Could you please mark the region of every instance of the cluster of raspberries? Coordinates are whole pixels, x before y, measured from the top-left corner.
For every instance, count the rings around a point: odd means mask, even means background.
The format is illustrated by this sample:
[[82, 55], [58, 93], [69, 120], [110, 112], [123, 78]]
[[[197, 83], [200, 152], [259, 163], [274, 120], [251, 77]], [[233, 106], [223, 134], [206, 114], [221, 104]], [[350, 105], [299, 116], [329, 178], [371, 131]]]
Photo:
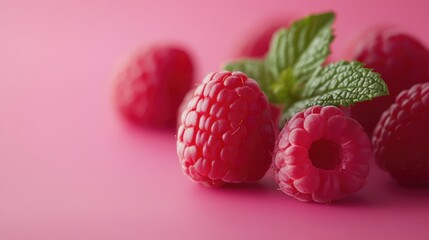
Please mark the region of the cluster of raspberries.
[[[332, 106], [314, 106], [298, 113], [288, 121], [278, 136], [275, 135], [275, 125], [270, 113], [269, 104], [265, 95], [254, 80], [249, 78], [242, 72], [225, 72], [210, 73], [193, 93], [192, 97], [184, 108], [177, 134], [177, 151], [183, 172], [193, 180], [208, 186], [218, 186], [228, 183], [254, 182], [262, 178], [271, 166], [275, 181], [283, 192], [302, 201], [328, 202], [342, 198], [361, 189], [365, 185], [369, 170], [369, 163], [375, 158], [370, 139], [358, 121], [348, 116], [342, 109]], [[378, 164], [399, 180], [417, 182], [429, 182], [429, 152], [426, 139], [429, 133], [429, 83], [416, 85], [412, 88], [401, 93], [394, 104], [384, 113], [376, 129], [373, 139]]]
[[255, 182], [261, 179], [270, 168], [281, 191], [302, 201], [329, 202], [346, 196], [359, 190], [365, 185], [369, 170], [369, 163], [375, 158], [378, 165], [399, 181], [415, 184], [429, 184], [429, 150], [428, 146], [429, 120], [429, 83], [423, 83], [429, 81], [429, 53], [421, 44], [410, 36], [385, 29], [379, 29], [368, 34], [354, 53], [353, 58], [363, 62], [381, 74], [390, 90], [390, 96], [358, 104], [348, 109], [331, 106], [313, 106], [298, 113], [288, 120], [280, 132], [277, 125], [279, 112], [270, 104], [257, 82], [241, 72], [215, 72], [206, 76], [201, 84], [193, 88], [193, 66], [188, 53], [178, 47], [164, 46], [140, 50], [128, 60], [116, 75], [114, 93], [114, 101], [121, 114], [130, 121], [140, 125], [173, 128], [177, 123], [177, 152], [183, 172], [192, 180], [207, 186], [220, 186], [226, 184]]
[[343, 111], [336, 107], [330, 106], [325, 107], [315, 106], [299, 113], [289, 120], [276, 140], [275, 129], [266, 97], [256, 82], [240, 72], [226, 72], [210, 73], [195, 91], [182, 114], [177, 136], [177, 151], [184, 173], [193, 180], [211, 186], [217, 186], [228, 183], [254, 182], [262, 178], [271, 166], [277, 183], [282, 191], [304, 201], [326, 202], [343, 197], [362, 188], [365, 184], [369, 168], [368, 163], [374, 157], [369, 139], [358, 122], [346, 116]]

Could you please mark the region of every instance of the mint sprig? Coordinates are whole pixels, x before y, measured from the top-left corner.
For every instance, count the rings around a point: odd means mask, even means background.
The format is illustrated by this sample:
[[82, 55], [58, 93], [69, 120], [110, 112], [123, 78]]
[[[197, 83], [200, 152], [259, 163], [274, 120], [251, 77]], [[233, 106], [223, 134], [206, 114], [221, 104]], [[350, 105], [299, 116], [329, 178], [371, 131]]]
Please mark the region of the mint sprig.
[[388, 94], [387, 86], [378, 74], [369, 69], [363, 67], [362, 63], [342, 61], [322, 66], [330, 53], [330, 44], [334, 38], [332, 30], [332, 26], [335, 16], [331, 11], [323, 14], [312, 15], [292, 23], [290, 27], [281, 29], [274, 34], [267, 56], [263, 59], [245, 59], [228, 63], [222, 68], [231, 71], [242, 71], [259, 82], [262, 89], [268, 97], [271, 103], [282, 105], [284, 110], [283, 119], [287, 119], [297, 112], [314, 105], [337, 105], [348, 106], [354, 103], [368, 100]]
[[292, 77], [296, 78], [296, 81], [306, 81], [312, 74], [326, 59], [330, 52], [329, 46], [333, 39], [333, 35], [331, 27], [335, 17], [333, 13], [329, 12], [318, 15], [311, 15], [299, 21], [294, 22], [290, 28], [280, 30], [276, 32], [272, 40], [266, 61], [275, 78], [279, 78], [283, 71], [293, 71]]
[[295, 112], [314, 105], [325, 105], [348, 106], [354, 103], [370, 100], [376, 97], [385, 95], [389, 92], [387, 86], [381, 78], [379, 74], [363, 67], [363, 63], [355, 62], [340, 61], [338, 62], [329, 64], [325, 67], [319, 67], [315, 73], [304, 87], [299, 97], [299, 100], [293, 103], [286, 112], [286, 117], [291, 117]]

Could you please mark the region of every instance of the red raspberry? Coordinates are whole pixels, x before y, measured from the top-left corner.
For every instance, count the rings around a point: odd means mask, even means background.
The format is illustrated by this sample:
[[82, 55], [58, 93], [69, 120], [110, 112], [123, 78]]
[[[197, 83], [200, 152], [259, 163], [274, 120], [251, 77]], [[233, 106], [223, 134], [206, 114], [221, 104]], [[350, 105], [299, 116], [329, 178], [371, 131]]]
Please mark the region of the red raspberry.
[[392, 29], [385, 28], [372, 31], [366, 34], [363, 42], [356, 49], [355, 59], [366, 64], [366, 67], [372, 68], [382, 76], [386, 83], [389, 89], [390, 95], [377, 98], [371, 101], [362, 102], [357, 104], [351, 108], [352, 116], [360, 122], [368, 134], [372, 134], [373, 130], [381, 115], [395, 100], [395, 98], [399, 92], [410, 87], [415, 84], [429, 79], [429, 53], [423, 45], [411, 36], [396, 31]]
[[272, 36], [275, 32], [283, 27], [287, 27], [289, 25], [289, 21], [284, 21], [280, 22], [273, 22], [262, 27], [255, 33], [253, 28], [252, 34], [249, 38], [248, 42], [244, 44], [237, 54], [239, 58], [244, 57], [252, 57], [261, 58], [265, 56], [268, 51]]
[[182, 168], [185, 174], [193, 180], [209, 186], [216, 186], [227, 183], [255, 182], [264, 176], [271, 162], [271, 154], [274, 144], [274, 128], [271, 118], [267, 98], [255, 80], [246, 77], [245, 73], [228, 71], [209, 74], [195, 92], [182, 116], [182, 123], [178, 130], [177, 139], [177, 151]]
[[357, 121], [346, 116], [341, 109], [331, 106], [325, 107], [315, 106], [295, 115], [292, 119], [288, 121], [277, 140], [274, 151], [273, 160], [274, 178], [283, 192], [302, 201], [328, 202], [345, 196], [361, 189], [365, 184], [369, 169], [369, 162], [373, 157], [370, 141]]
[[429, 183], [429, 106], [429, 83], [414, 85], [411, 89], [402, 91], [397, 97], [395, 103], [387, 110], [383, 114], [375, 130], [372, 140], [374, 147], [377, 163], [380, 167], [388, 172], [399, 181], [405, 183], [417, 184], [421, 183], [425, 184]]
[[182, 114], [187, 108], [187, 106], [190, 101], [194, 96], [195, 90], [197, 88], [193, 87], [195, 88], [191, 88], [185, 95], [180, 105], [179, 106], [177, 114], [176, 125], [177, 128], [175, 129], [177, 130], [181, 124], [181, 118]]
[[174, 127], [176, 123], [177, 110], [185, 94], [191, 87], [193, 80], [193, 67], [192, 62], [188, 54], [183, 50], [177, 47], [169, 46], [157, 46], [148, 49], [140, 48], [131, 55], [115, 76], [114, 95], [114, 99], [116, 106], [121, 114], [131, 122], [141, 125], [159, 127]]

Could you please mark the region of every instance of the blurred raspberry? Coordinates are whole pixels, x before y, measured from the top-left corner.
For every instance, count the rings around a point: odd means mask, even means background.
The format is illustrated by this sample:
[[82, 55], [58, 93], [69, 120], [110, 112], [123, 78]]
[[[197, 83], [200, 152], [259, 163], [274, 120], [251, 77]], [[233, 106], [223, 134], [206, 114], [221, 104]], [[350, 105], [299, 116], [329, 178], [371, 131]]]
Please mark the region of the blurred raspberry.
[[114, 102], [121, 115], [131, 122], [136, 124], [146, 126], [174, 128], [176, 121], [178, 108], [185, 94], [191, 87], [193, 80], [193, 64], [187, 52], [180, 48], [173, 46], [154, 46], [149, 48], [141, 48], [136, 50], [121, 67], [114, 78], [114, 85], [113, 89], [114, 97]]
[[383, 114], [375, 130], [372, 140], [374, 147], [377, 164], [383, 169], [390, 173], [394, 178], [403, 183], [418, 184], [429, 184], [429, 117], [429, 83], [414, 85], [411, 89], [402, 91], [397, 97], [395, 103], [387, 110]]
[[239, 49], [236, 58], [248, 57], [263, 58], [268, 51], [272, 36], [278, 30], [284, 27], [288, 27], [290, 20], [286, 21], [278, 22], [272, 22], [261, 27], [256, 29], [252, 29], [252, 33]]
[[381, 75], [388, 87], [390, 95], [377, 98], [371, 101], [362, 102], [357, 104], [351, 108], [352, 117], [358, 120], [362, 125], [367, 133], [371, 134], [383, 111], [385, 111], [394, 101], [399, 92], [412, 86], [417, 83], [429, 80], [429, 53], [425, 47], [417, 40], [411, 36], [397, 31], [391, 28], [379, 28], [368, 32], [361, 37], [360, 44], [356, 46], [354, 55], [351, 57], [358, 61], [365, 63], [366, 67], [372, 68]]

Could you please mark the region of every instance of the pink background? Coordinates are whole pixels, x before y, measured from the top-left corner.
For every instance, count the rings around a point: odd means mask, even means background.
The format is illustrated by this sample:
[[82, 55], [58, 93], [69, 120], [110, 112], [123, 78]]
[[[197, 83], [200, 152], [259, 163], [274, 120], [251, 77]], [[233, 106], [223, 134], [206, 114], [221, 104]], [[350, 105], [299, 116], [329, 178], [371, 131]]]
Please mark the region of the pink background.
[[217, 70], [220, 63], [234, 55], [234, 49], [254, 28], [270, 20], [333, 9], [338, 13], [335, 27], [337, 36], [334, 46], [334, 58], [338, 59], [356, 34], [368, 27], [383, 24], [397, 25], [416, 36], [429, 46], [428, 15], [429, 6], [426, 1], [376, 1], [372, 0], [350, 1], [341, 0], [307, 1], [302, 0], [252, 1], [120, 1], [10, 1], [0, 1], [0, 239], [232, 239], [406, 239], [428, 239], [429, 189], [403, 189], [373, 165], [368, 185], [357, 194], [331, 205], [301, 203], [283, 194], [266, 178], [258, 185], [238, 188], [208, 189], [191, 182], [182, 174], [176, 155], [174, 133], [135, 129], [125, 125], [112, 109], [109, 99], [109, 77], [120, 57], [133, 46], [161, 41], [182, 43], [190, 49], [197, 64], [199, 80], [206, 72]]

